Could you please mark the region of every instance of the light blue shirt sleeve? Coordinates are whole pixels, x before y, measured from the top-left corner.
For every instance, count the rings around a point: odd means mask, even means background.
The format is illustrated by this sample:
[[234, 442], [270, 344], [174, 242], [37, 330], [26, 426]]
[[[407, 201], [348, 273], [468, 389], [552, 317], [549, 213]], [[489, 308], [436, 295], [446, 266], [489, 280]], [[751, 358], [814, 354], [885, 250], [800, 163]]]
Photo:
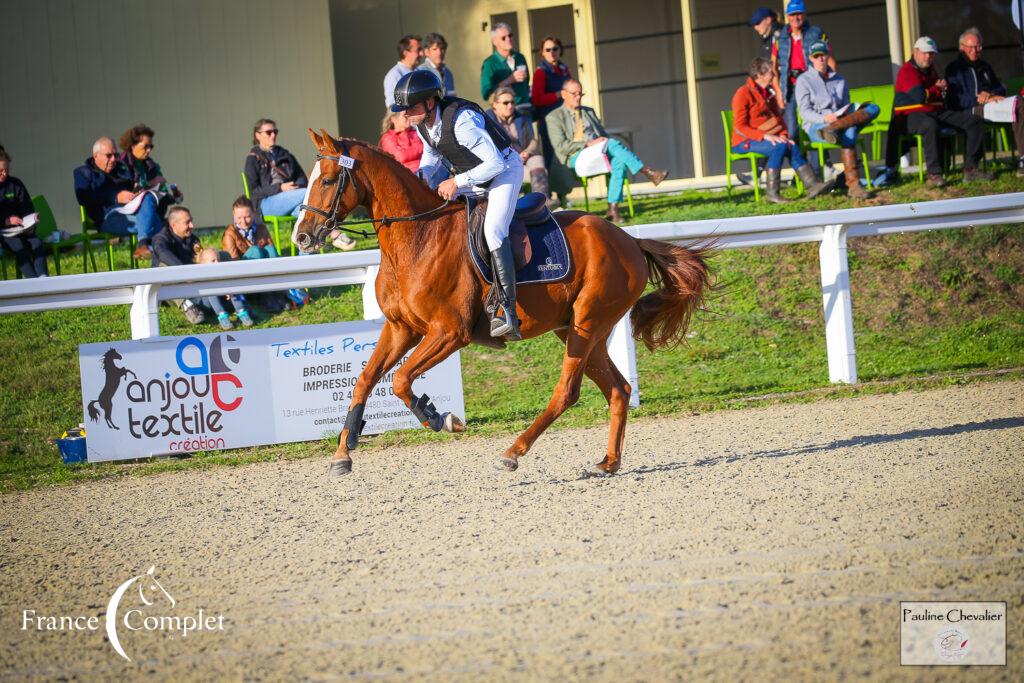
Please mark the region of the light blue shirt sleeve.
[[459, 113], [454, 126], [454, 132], [457, 141], [471, 151], [481, 160], [480, 164], [464, 173], [457, 174], [454, 179], [459, 189], [464, 189], [487, 182], [499, 174], [505, 167], [505, 162], [499, 151], [486, 131], [483, 116], [475, 111], [467, 109]]
[[401, 77], [412, 71], [400, 63], [396, 63], [387, 73], [384, 78], [383, 85], [386, 107], [389, 108], [394, 102], [394, 89]]

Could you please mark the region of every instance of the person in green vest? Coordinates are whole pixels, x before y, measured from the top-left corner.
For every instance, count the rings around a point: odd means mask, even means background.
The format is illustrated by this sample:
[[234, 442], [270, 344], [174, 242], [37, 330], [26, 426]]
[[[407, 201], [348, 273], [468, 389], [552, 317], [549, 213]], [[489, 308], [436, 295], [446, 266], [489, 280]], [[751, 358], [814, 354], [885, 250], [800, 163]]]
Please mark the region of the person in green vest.
[[481, 74], [481, 93], [483, 100], [487, 101], [498, 87], [511, 87], [515, 95], [516, 111], [529, 116], [533, 113], [530, 96], [528, 67], [525, 57], [515, 49], [514, 36], [510, 26], [499, 22], [491, 29], [491, 39], [494, 49], [491, 55], [482, 63]]

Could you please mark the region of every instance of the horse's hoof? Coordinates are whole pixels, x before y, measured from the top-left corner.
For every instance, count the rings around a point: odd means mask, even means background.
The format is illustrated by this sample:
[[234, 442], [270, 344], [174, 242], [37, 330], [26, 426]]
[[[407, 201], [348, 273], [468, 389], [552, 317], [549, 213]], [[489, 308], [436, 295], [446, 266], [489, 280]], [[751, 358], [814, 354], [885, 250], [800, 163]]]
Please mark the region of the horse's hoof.
[[465, 423], [458, 417], [452, 413], [449, 412], [444, 414], [443, 431], [451, 433], [461, 433], [465, 431]]
[[515, 471], [518, 467], [518, 463], [517, 459], [506, 457], [508, 456], [500, 456], [498, 459], [498, 469], [504, 471]]
[[352, 469], [352, 462], [350, 458], [345, 460], [335, 460], [331, 461], [328, 472], [329, 477], [334, 478], [338, 478], [351, 473]]
[[591, 478], [605, 478], [610, 477], [615, 473], [612, 471], [607, 471], [600, 466], [600, 464], [595, 464], [584, 470], [582, 474], [582, 479]]

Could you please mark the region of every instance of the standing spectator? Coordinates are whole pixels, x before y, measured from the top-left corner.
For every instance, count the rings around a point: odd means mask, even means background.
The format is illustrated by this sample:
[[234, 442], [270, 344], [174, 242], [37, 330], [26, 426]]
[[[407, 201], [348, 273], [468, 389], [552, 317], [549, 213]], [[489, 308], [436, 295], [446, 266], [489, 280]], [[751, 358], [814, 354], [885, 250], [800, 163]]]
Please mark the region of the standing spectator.
[[[456, 93], [453, 73], [444, 63], [446, 53], [448, 45], [444, 36], [438, 33], [428, 33], [424, 39], [422, 51], [424, 58], [418, 69], [431, 71], [437, 77], [444, 87], [445, 97], [455, 97]], [[387, 83], [385, 89], [387, 94]], [[393, 97], [393, 86], [391, 92]]]
[[509, 25], [500, 22], [495, 24], [490, 33], [493, 49], [492, 55], [483, 61], [481, 69], [481, 92], [483, 100], [489, 100], [495, 89], [503, 86], [512, 88], [515, 94], [516, 109], [529, 115], [531, 110], [528, 67], [524, 56], [515, 49], [514, 36]]
[[379, 142], [380, 147], [414, 173], [418, 171], [423, 151], [422, 140], [415, 130], [410, 126], [405, 111], [393, 112], [389, 110], [385, 115], [382, 121], [382, 135]]
[[906, 133], [922, 135], [924, 154], [929, 186], [938, 188], [945, 187], [939, 149], [939, 127], [948, 127], [966, 134], [966, 151], [964, 165], [964, 181], [992, 179], [991, 175], [978, 169], [977, 164], [983, 153], [984, 121], [969, 111], [948, 111], [943, 103], [948, 82], [938, 78], [934, 64], [937, 47], [931, 37], [923, 36], [915, 42], [911, 59], [902, 65], [896, 76], [893, 117], [890, 123], [886, 156], [887, 174], [896, 174], [897, 137]]
[[[811, 68], [804, 72], [797, 80], [795, 87], [799, 113], [805, 130], [812, 142], [826, 142], [840, 145], [842, 149], [842, 160], [848, 193], [851, 198], [863, 199], [871, 196], [860, 185], [857, 167], [856, 141], [859, 130], [876, 118], [881, 111], [876, 104], [866, 104], [858, 108], [851, 103], [845, 79], [830, 68], [828, 62], [829, 48], [823, 40], [810, 45]], [[846, 107], [851, 111], [845, 114]]]
[[543, 150], [543, 156], [546, 167], [550, 167], [554, 154], [548, 136], [545, 116], [562, 104], [561, 91], [565, 80], [572, 77], [569, 68], [561, 60], [564, 48], [560, 39], [552, 34], [541, 39], [541, 64], [535, 69], [531, 91], [531, 99], [534, 109], [534, 118], [538, 123], [538, 130]]
[[36, 212], [25, 186], [21, 180], [9, 175], [11, 157], [0, 147], [0, 242], [5, 250], [13, 254], [17, 266], [24, 278], [47, 277], [48, 273], [45, 250], [42, 241], [37, 237], [35, 226], [24, 226], [24, 218]]
[[[985, 118], [985, 105], [990, 102], [999, 102], [1005, 99], [1008, 91], [1000, 81], [989, 63], [981, 59], [983, 44], [981, 33], [977, 28], [972, 27], [965, 30], [959, 37], [959, 56], [945, 68], [945, 75], [948, 86], [945, 103], [950, 110], [959, 112], [968, 111], [980, 117]], [[1024, 175], [1024, 98], [1017, 97], [1014, 104], [1015, 114], [1012, 124], [1012, 128], [1019, 157], [1017, 165], [1017, 176]]]
[[776, 41], [783, 27], [778, 21], [778, 14], [773, 10], [766, 7], [759, 7], [753, 14], [749, 22], [748, 22], [758, 36], [760, 43], [757, 56], [771, 60]]
[[140, 123], [125, 131], [119, 139], [119, 145], [122, 150], [119, 160], [125, 167], [134, 184], [132, 189], [136, 191], [153, 190], [159, 195], [158, 210], [161, 217], [165, 215], [167, 210], [172, 204], [181, 202], [184, 197], [176, 185], [168, 183], [159, 165], [152, 157], [154, 131], [144, 124]]
[[781, 109], [770, 86], [774, 78], [772, 64], [766, 59], [758, 57], [751, 62], [747, 82], [737, 90], [732, 99], [734, 123], [731, 142], [733, 153], [743, 153], [754, 152], [768, 157], [766, 164], [766, 200], [776, 203], [788, 203], [779, 194], [783, 160], [788, 158], [791, 165], [804, 184], [806, 196], [811, 199], [826, 190], [828, 186], [818, 181], [796, 142], [789, 136], [783, 121]]
[[[827, 42], [827, 36], [821, 28], [808, 24], [804, 0], [790, 0], [786, 7], [787, 27], [779, 31], [777, 39], [772, 48], [773, 68], [775, 72], [774, 88], [779, 108], [783, 111], [784, 123], [790, 140], [797, 140], [797, 107], [795, 97], [795, 84], [798, 77], [810, 67], [809, 46], [819, 41]], [[829, 56], [829, 65], [833, 71], [837, 70], [834, 58]]]
[[541, 193], [548, 197], [548, 208], [554, 208], [558, 203], [551, 199], [547, 170], [541, 153], [539, 140], [535, 137], [532, 123], [528, 117], [516, 111], [514, 104], [514, 93], [510, 87], [500, 87], [492, 94], [491, 107], [485, 115], [505, 130], [511, 141], [511, 146], [519, 155], [524, 166], [529, 173], [532, 191]]
[[399, 39], [396, 47], [399, 59], [397, 63], [388, 71], [383, 80], [383, 87], [386, 107], [390, 107], [394, 102], [393, 94], [395, 86], [400, 78], [414, 69], [419, 61], [421, 48], [421, 39], [418, 35], [408, 34]]
[[138, 245], [133, 255], [135, 259], [144, 260], [152, 256], [150, 245], [152, 237], [161, 230], [162, 224], [156, 199], [147, 192], [132, 215], [117, 210], [133, 200], [139, 193], [133, 190], [134, 182], [127, 168], [118, 161], [113, 139], [101, 136], [93, 145], [91, 158], [74, 170], [74, 185], [76, 198], [96, 227], [106, 233], [122, 236], [133, 234], [138, 235]]
[[565, 79], [561, 95], [564, 104], [547, 115], [547, 122], [552, 145], [559, 160], [572, 169], [578, 155], [585, 147], [607, 142], [606, 152], [611, 164], [611, 174], [608, 184], [608, 219], [617, 223], [623, 220], [617, 206], [622, 197], [623, 185], [627, 170], [630, 174], [643, 173], [656, 187], [667, 175], [667, 171], [649, 169], [637, 155], [619, 140], [609, 138], [600, 120], [592, 108], [580, 105], [583, 94], [582, 85], [573, 78]]

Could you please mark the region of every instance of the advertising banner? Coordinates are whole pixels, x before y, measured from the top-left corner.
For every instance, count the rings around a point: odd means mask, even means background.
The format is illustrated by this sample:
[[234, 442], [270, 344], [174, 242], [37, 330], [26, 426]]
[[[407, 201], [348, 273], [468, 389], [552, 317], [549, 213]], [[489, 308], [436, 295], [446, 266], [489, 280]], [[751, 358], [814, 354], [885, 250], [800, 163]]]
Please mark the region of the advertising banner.
[[[86, 344], [79, 346], [83, 409], [87, 431], [88, 460], [92, 462], [319, 439], [342, 430], [358, 376], [375, 348], [383, 324], [377, 321], [356, 321], [318, 325]], [[383, 377], [367, 399], [364, 434], [419, 427], [417, 419], [392, 392], [391, 379], [404, 360]], [[465, 416], [459, 354], [455, 354], [414, 381], [416, 395], [427, 394], [440, 412]]]

